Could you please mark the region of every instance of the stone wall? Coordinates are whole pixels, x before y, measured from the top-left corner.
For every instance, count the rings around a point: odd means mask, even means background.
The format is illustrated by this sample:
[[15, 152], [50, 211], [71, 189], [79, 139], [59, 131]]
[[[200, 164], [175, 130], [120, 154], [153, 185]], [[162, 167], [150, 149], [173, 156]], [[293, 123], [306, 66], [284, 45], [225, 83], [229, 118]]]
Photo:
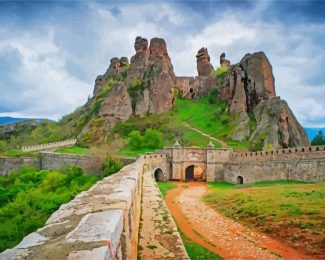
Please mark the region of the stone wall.
[[32, 167], [40, 168], [40, 159], [37, 157], [17, 157], [19, 158], [11, 157], [0, 157], [0, 175], [6, 175], [12, 170], [17, 170], [23, 165], [34, 166]]
[[97, 173], [101, 171], [101, 168], [105, 159], [106, 158], [91, 156], [83, 155], [65, 154], [49, 152], [42, 152], [41, 155], [41, 169], [53, 170], [54, 169], [59, 169], [63, 167], [71, 165], [73, 166], [77, 166], [83, 169], [85, 172], [90, 173]]
[[91, 188], [87, 191], [81, 193], [68, 203], [61, 206], [47, 221], [44, 227], [25, 237], [21, 243], [14, 248], [7, 250], [0, 254], [0, 259], [81, 259], [136, 259], [137, 254], [138, 234], [140, 215], [140, 209], [142, 185], [142, 173], [143, 163], [141, 157], [134, 163], [126, 166], [117, 173], [98, 182]]
[[207, 96], [208, 93], [216, 83], [214, 81], [211, 77], [202, 76], [190, 77], [182, 76], [184, 77], [176, 77], [176, 88], [180, 90], [183, 98], [192, 99]]
[[265, 151], [238, 153], [233, 152], [232, 149], [217, 149], [210, 147], [204, 148], [181, 147], [179, 144], [173, 147], [165, 148], [157, 153], [143, 155], [145, 167], [154, 171], [159, 168], [163, 171], [164, 180], [185, 180], [185, 169], [192, 164], [203, 168], [202, 180], [210, 182], [213, 181], [226, 181], [236, 183], [239, 176], [243, 178], [243, 183], [252, 183], [257, 181], [270, 180], [298, 180], [312, 182], [320, 182], [325, 181], [325, 146], [316, 146], [282, 149], [271, 151]]
[[71, 139], [67, 140], [56, 142], [51, 143], [34, 145], [26, 146], [22, 146], [21, 149], [23, 151], [37, 151], [48, 150], [61, 147], [70, 146], [74, 145], [77, 143], [77, 139]]

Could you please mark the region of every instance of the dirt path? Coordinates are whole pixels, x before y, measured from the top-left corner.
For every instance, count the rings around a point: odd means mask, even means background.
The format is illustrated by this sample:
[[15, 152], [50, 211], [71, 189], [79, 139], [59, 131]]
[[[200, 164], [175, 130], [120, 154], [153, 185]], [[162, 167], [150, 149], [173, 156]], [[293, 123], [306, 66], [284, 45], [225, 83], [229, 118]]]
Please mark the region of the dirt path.
[[145, 172], [143, 178], [143, 185], [142, 208], [140, 223], [139, 246], [138, 254], [141, 260], [176, 259], [178, 260], [183, 259], [189, 259], [179, 234], [175, 223], [169, 212], [157, 186], [157, 185], [150, 172]]
[[191, 126], [186, 122], [183, 122], [183, 125], [188, 128], [208, 138], [212, 140], [220, 143], [223, 149], [224, 148], [228, 148], [228, 145], [224, 142], [219, 139], [215, 138], [204, 132], [198, 129]]
[[227, 218], [210, 208], [201, 201], [201, 197], [207, 192], [207, 184], [203, 183], [175, 183], [179, 188], [171, 190], [167, 193], [166, 202], [168, 207], [177, 223], [185, 234], [197, 243], [215, 253], [227, 259], [288, 259], [292, 260], [305, 259], [313, 259], [281, 243], [262, 233], [250, 230], [239, 223]]

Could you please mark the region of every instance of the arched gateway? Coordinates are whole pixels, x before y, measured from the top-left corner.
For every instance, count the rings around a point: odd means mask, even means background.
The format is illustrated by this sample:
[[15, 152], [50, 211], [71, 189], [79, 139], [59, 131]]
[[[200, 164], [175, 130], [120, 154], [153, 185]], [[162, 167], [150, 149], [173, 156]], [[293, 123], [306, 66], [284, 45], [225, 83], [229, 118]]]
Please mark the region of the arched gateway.
[[147, 154], [142, 157], [146, 160], [145, 167], [153, 173], [155, 179], [158, 181], [177, 180], [182, 181], [214, 181], [223, 180], [222, 171], [219, 169], [220, 174], [215, 174], [218, 172], [218, 168], [222, 169], [222, 165], [220, 162], [228, 160], [232, 150], [230, 149], [216, 149], [211, 142], [210, 142], [206, 148], [190, 147], [182, 147], [177, 140], [173, 147], [163, 149], [160, 154]]

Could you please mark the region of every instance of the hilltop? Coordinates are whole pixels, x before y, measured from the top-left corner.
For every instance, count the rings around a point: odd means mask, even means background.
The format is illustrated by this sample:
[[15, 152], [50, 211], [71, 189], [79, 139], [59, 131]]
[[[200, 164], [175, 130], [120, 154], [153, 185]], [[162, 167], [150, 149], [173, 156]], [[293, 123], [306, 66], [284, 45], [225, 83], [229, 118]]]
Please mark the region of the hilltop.
[[[249, 150], [266, 150], [290, 147], [305, 146], [309, 144], [307, 136], [286, 102], [276, 95], [275, 82], [270, 62], [264, 52], [258, 52], [251, 54], [246, 54], [237, 64], [231, 64], [224, 52], [220, 56], [220, 65], [216, 68], [210, 61], [210, 56], [206, 48], [201, 48], [196, 55], [198, 75], [188, 76], [176, 76], [173, 69], [172, 61], [168, 53], [167, 45], [164, 39], [154, 38], [149, 41], [140, 36], [135, 39], [134, 45], [135, 53], [130, 60], [126, 57], [113, 57], [106, 72], [96, 78], [92, 97], [86, 103], [71, 114], [64, 116], [58, 123], [46, 122], [28, 132], [32, 135], [43, 133], [52, 136], [51, 141], [55, 141], [77, 136], [79, 145], [86, 146], [101, 145], [106, 144], [110, 146], [118, 147], [118, 151], [128, 150], [128, 140], [132, 131], [138, 130], [140, 135], [144, 135], [147, 128], [155, 129], [157, 134], [161, 136], [162, 142], [159, 146], [172, 144], [178, 139], [187, 145], [205, 146], [211, 137], [221, 142], [214, 142], [217, 147], [223, 142], [232, 147]], [[207, 134], [205, 137], [189, 128], [193, 127]], [[19, 145], [24, 144], [24, 138], [20, 138]], [[6, 140], [11, 146], [11, 141], [7, 135]], [[47, 142], [46, 138], [37, 138]], [[64, 133], [59, 136], [57, 132]]]

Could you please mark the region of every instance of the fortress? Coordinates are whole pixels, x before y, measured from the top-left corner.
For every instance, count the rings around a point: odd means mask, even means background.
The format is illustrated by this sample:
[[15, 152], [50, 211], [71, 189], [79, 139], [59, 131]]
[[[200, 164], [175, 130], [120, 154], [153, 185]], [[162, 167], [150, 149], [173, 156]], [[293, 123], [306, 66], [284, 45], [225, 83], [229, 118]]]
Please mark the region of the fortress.
[[[215, 181], [223, 181], [240, 184], [253, 183], [257, 181], [270, 180], [295, 180], [311, 182], [320, 182], [325, 181], [325, 146], [301, 147], [275, 150], [271, 151], [248, 152], [240, 153], [235, 152], [231, 149], [225, 148], [215, 149], [211, 143], [205, 148], [183, 147], [177, 142], [173, 147], [163, 149], [160, 153], [150, 154], [143, 155], [144, 163], [144, 168], [151, 169], [156, 179], [160, 181], [172, 180], [187, 181], [193, 181], [193, 180], [210, 182]], [[201, 170], [199, 174], [194, 174], [194, 167], [199, 167]]]

